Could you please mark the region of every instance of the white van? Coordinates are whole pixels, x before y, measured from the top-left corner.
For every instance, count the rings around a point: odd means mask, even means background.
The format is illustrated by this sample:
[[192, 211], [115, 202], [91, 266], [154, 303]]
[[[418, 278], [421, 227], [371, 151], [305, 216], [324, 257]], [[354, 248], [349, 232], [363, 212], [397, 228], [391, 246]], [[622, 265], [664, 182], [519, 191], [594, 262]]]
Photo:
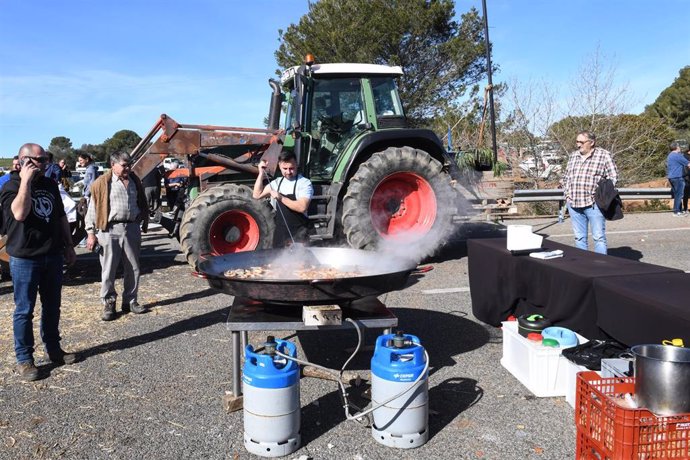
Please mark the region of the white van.
[[[110, 169], [109, 166], [108, 162], [96, 162], [94, 163], [97, 168], [97, 177], [104, 173], [106, 170]], [[74, 171], [80, 175], [81, 179], [83, 179], [85, 175], [86, 168], [78, 166]]]
[[181, 164], [180, 160], [174, 157], [166, 157], [163, 161], [163, 166], [166, 171], [175, 169], [180, 168]]

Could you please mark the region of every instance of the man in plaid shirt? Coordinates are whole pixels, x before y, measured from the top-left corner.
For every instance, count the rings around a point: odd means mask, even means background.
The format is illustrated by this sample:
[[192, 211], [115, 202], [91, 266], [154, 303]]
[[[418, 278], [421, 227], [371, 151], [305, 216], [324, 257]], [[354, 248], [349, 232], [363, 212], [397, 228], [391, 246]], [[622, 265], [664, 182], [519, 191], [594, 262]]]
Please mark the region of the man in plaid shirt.
[[604, 177], [608, 178], [615, 184], [617, 180], [617, 170], [610, 153], [606, 150], [595, 146], [596, 138], [594, 134], [588, 131], [581, 131], [577, 136], [576, 142], [578, 151], [573, 152], [570, 156], [565, 174], [562, 180], [568, 211], [571, 218], [576, 247], [584, 250], [588, 250], [588, 225], [590, 225], [594, 242], [594, 251], [603, 254], [607, 254], [607, 242], [605, 232], [605, 219], [595, 202], [594, 196], [599, 181]]
[[141, 231], [147, 232], [149, 213], [145, 192], [139, 178], [131, 172], [131, 158], [127, 152], [116, 152], [110, 155], [111, 169], [94, 181], [91, 187], [91, 197], [85, 219], [85, 227], [88, 235], [86, 246], [89, 251], [95, 251], [97, 242], [102, 249], [99, 253], [99, 258], [102, 268], [102, 279], [100, 295], [104, 308], [102, 315], [102, 321], [110, 321], [116, 318], [115, 309], [117, 294], [115, 290], [115, 280], [118, 267], [122, 261], [124, 272], [124, 283], [122, 295], [122, 312], [140, 314], [148, 310], [138, 302], [138, 290], [140, 274], [139, 259], [141, 243]]

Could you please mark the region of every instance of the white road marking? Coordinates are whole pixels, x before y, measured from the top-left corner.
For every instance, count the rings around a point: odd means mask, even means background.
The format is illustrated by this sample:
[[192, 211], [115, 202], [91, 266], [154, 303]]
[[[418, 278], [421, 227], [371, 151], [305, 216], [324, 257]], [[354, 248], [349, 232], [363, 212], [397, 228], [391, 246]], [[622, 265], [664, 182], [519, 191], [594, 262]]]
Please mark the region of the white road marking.
[[[622, 234], [645, 233], [652, 233], [670, 231], [689, 231], [690, 227], [679, 227], [681, 228], [653, 229], [629, 230], [614, 231], [606, 230], [607, 235], [610, 234]], [[563, 237], [572, 236], [572, 233], [568, 233], [564, 234], [553, 234], [547, 236], [550, 238], [559, 237]]]
[[460, 287], [456, 288], [448, 288], [438, 289], [422, 290], [421, 293], [424, 294], [441, 294], [450, 293], [465, 292], [469, 292], [471, 288], [467, 287]]

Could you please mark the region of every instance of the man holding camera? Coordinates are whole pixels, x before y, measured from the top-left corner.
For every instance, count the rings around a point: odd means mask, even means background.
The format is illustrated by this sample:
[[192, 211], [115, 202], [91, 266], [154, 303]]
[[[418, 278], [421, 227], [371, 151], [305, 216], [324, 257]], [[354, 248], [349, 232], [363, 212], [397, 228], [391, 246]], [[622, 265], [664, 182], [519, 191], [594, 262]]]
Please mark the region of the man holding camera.
[[7, 251], [10, 256], [10, 269], [12, 274], [15, 308], [13, 318], [14, 340], [18, 374], [27, 382], [39, 379], [39, 372], [34, 363], [34, 339], [32, 321], [37, 294], [40, 294], [42, 306], [40, 328], [47, 355], [54, 364], [71, 364], [77, 361], [77, 355], [64, 352], [60, 346], [59, 324], [64, 261], [71, 266], [76, 260], [69, 225], [56, 183], [43, 175], [49, 157], [39, 144], [27, 143], [19, 149], [20, 172], [14, 172], [0, 193], [0, 202], [7, 236]]

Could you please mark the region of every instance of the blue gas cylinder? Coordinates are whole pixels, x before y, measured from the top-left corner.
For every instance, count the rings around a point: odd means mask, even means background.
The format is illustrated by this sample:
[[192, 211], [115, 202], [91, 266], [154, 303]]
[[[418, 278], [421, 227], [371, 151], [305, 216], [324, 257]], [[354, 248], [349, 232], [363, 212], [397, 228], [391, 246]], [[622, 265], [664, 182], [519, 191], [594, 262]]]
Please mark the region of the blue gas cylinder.
[[[428, 440], [428, 371], [424, 349], [418, 337], [399, 331], [395, 334], [385, 334], [377, 338], [374, 355], [371, 361], [372, 384], [371, 382], [372, 407], [386, 403], [372, 412], [373, 417], [372, 436], [379, 442], [390, 447], [407, 448], [419, 447]], [[419, 378], [418, 383], [414, 383]]]
[[244, 441], [245, 447], [250, 453], [267, 457], [274, 457], [288, 455], [300, 447], [300, 398], [299, 383], [300, 371], [297, 363], [279, 356], [275, 353], [276, 349], [287, 356], [296, 357], [296, 346], [292, 343], [269, 336], [262, 350], [258, 352], [250, 345], [246, 346], [242, 380], [243, 387]]

